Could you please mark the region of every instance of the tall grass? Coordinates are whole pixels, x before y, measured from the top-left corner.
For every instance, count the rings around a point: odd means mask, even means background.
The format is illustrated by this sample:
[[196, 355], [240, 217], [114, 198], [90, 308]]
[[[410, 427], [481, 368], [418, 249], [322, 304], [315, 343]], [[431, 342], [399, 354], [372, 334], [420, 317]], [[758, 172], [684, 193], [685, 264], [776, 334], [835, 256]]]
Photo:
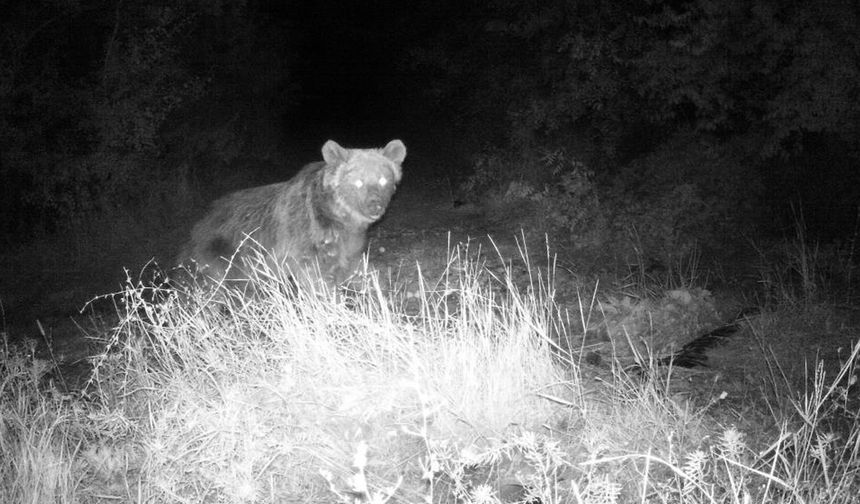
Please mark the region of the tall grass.
[[152, 294], [152, 287], [132, 284], [120, 295], [121, 312], [102, 353], [94, 358], [94, 374], [86, 389], [76, 396], [61, 396], [42, 386], [26, 361], [6, 358], [0, 379], [2, 401], [0, 495], [2, 502], [414, 502], [541, 502], [545, 503], [686, 502], [731, 503], [762, 502], [853, 502], [860, 466], [855, 384], [859, 347], [855, 346], [835, 377], [816, 372], [808, 390], [799, 391], [784, 411], [773, 411], [783, 427], [775, 439], [748, 441], [736, 427], [716, 424], [708, 413], [720, 405], [679, 400], [666, 373], [627, 374], [619, 366], [581, 367], [577, 349], [559, 343], [586, 330], [568, 322], [598, 316], [590, 313], [569, 313], [555, 301], [551, 273], [531, 265], [528, 285], [516, 285], [510, 272], [491, 275], [478, 259], [454, 249], [444, 275], [431, 281], [418, 274], [417, 309], [406, 309], [403, 290], [381, 283], [370, 273], [349, 291], [297, 290], [282, 271], [267, 269], [265, 260], [255, 267], [252, 294], [241, 286], [188, 284]]
[[0, 462], [0, 502], [47, 502], [70, 503], [77, 502], [77, 487], [82, 474], [76, 460], [80, 447], [79, 438], [73, 430], [80, 422], [79, 414], [80, 410], [59, 396], [42, 394], [38, 386], [44, 367], [35, 362], [20, 348], [10, 345], [7, 333], [3, 332], [2, 348], [0, 348]]
[[759, 256], [758, 275], [766, 297], [764, 301], [780, 306], [807, 306], [819, 303], [838, 303], [853, 304], [857, 301], [856, 282], [857, 256], [856, 249], [858, 234], [856, 228], [854, 235], [846, 241], [823, 244], [810, 238], [801, 212], [794, 222], [794, 235], [769, 247], [755, 242], [751, 243]]

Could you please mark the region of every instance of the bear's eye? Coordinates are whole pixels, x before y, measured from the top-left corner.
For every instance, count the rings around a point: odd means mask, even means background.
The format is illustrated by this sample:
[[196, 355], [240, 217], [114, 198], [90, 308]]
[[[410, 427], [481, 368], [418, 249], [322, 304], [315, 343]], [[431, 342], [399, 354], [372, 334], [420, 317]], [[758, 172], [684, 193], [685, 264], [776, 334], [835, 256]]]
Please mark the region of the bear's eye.
[[388, 181], [385, 177], [381, 177], [378, 182], [379, 185], [383, 187], [387, 185]]
[[364, 183], [362, 180], [358, 179], [353, 183], [356, 188], [360, 188], [363, 187]]

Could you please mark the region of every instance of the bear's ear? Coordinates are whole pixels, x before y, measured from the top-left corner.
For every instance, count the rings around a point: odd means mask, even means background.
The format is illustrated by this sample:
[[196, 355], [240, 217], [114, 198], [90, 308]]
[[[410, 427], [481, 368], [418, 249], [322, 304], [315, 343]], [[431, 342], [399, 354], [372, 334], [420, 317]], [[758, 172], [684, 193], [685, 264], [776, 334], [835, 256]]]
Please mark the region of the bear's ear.
[[332, 140], [328, 140], [322, 147], [322, 153], [324, 161], [328, 165], [337, 165], [347, 160], [348, 156], [348, 151], [342, 147], [336, 142]]
[[397, 164], [402, 163], [406, 155], [406, 148], [402, 141], [398, 140], [391, 140], [384, 148], [382, 152], [383, 156]]

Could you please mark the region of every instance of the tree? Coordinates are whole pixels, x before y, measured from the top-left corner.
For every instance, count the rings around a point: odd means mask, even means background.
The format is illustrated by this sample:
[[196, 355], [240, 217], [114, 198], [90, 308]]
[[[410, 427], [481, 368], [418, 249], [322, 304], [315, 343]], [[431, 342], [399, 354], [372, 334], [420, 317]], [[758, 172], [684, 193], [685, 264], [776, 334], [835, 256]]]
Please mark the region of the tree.
[[585, 138], [604, 155], [623, 158], [653, 149], [676, 132], [690, 129], [728, 141], [741, 136], [748, 151], [766, 157], [796, 152], [810, 133], [827, 133], [852, 143], [856, 137], [860, 108], [857, 100], [860, 88], [860, 34], [856, 29], [860, 4], [848, 0], [810, 3], [740, 0], [650, 1], [632, 6], [609, 1], [595, 2], [559, 0], [541, 1], [498, 1], [481, 8], [474, 3], [464, 8], [467, 14], [416, 53], [416, 64], [438, 69], [439, 77], [429, 92], [458, 102], [461, 120], [504, 114], [507, 140], [516, 142], [563, 130]]
[[[247, 147], [241, 128], [235, 127], [237, 113], [251, 119], [279, 114], [287, 104], [289, 84], [284, 45], [271, 43], [275, 33], [283, 38], [283, 30], [245, 0], [162, 0], [158, 2], [47, 0], [15, 3], [17, 8], [7, 11], [2, 26], [0, 69], [0, 179], [4, 188], [3, 212], [16, 217], [4, 220], [4, 234], [19, 239], [23, 235], [89, 220], [92, 212], [104, 214], [141, 203], [154, 193], [165, 195], [178, 186], [174, 167], [206, 150], [230, 159]], [[225, 104], [257, 104], [237, 106], [225, 112]], [[248, 75], [256, 75], [253, 85], [246, 85]]]

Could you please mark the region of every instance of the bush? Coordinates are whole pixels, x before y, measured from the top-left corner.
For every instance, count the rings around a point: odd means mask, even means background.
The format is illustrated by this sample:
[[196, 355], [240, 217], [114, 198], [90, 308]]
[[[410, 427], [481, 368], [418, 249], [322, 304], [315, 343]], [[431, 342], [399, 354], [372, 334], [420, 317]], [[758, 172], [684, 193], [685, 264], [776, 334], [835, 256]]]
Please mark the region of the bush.
[[594, 181], [594, 172], [583, 163], [568, 157], [563, 149], [545, 154], [541, 159], [542, 165], [554, 176], [554, 183], [545, 187], [536, 197], [540, 205], [540, 214], [546, 219], [551, 233], [566, 243], [571, 243], [575, 250], [599, 249], [610, 239], [610, 221], [605, 207], [601, 205], [599, 189]]
[[[756, 180], [741, 176], [739, 163], [725, 151], [711, 149], [705, 144], [682, 137], [672, 142], [671, 146], [622, 168], [611, 179], [604, 175], [602, 184], [594, 170], [562, 149], [533, 154], [519, 154], [498, 150], [479, 156], [473, 176], [467, 181], [466, 190], [475, 193], [483, 191], [485, 202], [495, 209], [494, 215], [525, 215], [515, 225], [550, 234], [554, 242], [581, 253], [605, 257], [610, 254], [629, 263], [670, 265], [692, 254], [701, 246], [710, 249], [722, 248], [727, 233], [737, 234], [754, 209], [749, 202], [757, 187]], [[498, 212], [498, 207], [505, 207], [510, 211]]]

